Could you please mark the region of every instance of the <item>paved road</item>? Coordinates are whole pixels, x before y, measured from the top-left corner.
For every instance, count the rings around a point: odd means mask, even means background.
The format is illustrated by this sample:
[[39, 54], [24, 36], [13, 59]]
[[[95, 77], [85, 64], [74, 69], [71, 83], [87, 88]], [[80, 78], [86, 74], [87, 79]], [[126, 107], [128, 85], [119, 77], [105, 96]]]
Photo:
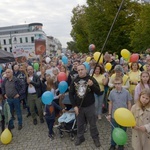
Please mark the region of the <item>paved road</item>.
[[[51, 142], [48, 136], [48, 129], [46, 125], [46, 123], [42, 124], [41, 124], [38, 119], [38, 123], [35, 127], [32, 122], [32, 118], [30, 117], [28, 118], [27, 119], [25, 114], [23, 114], [23, 126], [22, 130], [18, 131], [17, 128], [17, 120], [15, 120], [15, 127], [12, 131], [13, 135], [13, 139], [10, 144], [6, 145], [2, 145], [4, 144], [0, 143], [0, 150], [96, 150], [95, 144], [94, 146], [93, 141], [90, 136], [89, 130], [85, 133], [85, 137], [86, 141], [79, 146], [74, 146], [74, 141], [71, 141], [68, 134], [66, 133], [63, 138], [61, 138], [59, 137], [59, 133], [57, 128], [53, 129], [56, 134], [55, 139], [52, 141]], [[104, 116], [103, 116], [102, 120], [97, 122], [98, 128], [100, 135], [100, 141], [102, 146], [100, 148], [96, 148], [98, 149], [103, 150], [108, 150], [110, 146], [110, 125], [107, 121]], [[128, 135], [128, 142], [125, 147], [125, 150], [132, 150], [131, 145], [131, 129], [128, 129], [127, 133]]]

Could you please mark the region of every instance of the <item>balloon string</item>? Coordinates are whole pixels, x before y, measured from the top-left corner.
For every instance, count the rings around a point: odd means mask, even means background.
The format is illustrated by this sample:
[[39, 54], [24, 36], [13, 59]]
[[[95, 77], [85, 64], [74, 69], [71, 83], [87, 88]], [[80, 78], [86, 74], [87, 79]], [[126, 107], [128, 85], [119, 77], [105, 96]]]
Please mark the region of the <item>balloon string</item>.
[[[107, 120], [110, 124], [113, 128], [115, 128], [111, 121]], [[107, 116], [105, 114], [106, 120], [107, 118]]]

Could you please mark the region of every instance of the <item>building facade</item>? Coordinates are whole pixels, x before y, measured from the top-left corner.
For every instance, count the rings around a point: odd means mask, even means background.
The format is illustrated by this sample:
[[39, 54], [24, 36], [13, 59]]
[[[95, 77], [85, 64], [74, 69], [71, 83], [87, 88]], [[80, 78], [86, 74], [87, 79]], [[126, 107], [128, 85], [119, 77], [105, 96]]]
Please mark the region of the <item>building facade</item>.
[[15, 56], [16, 52], [18, 56], [21, 51], [22, 51], [27, 54], [25, 55], [28, 57], [37, 57], [35, 54], [35, 41], [41, 40], [45, 41], [46, 47], [46, 51], [48, 54], [52, 51], [55, 50], [56, 52], [59, 44], [60, 45], [61, 45], [60, 41], [58, 45], [57, 45], [56, 40], [53, 38], [49, 38], [42, 29], [43, 25], [42, 23], [29, 23], [31, 24], [16, 25], [14, 26], [0, 27], [0, 49], [3, 50], [14, 53]]

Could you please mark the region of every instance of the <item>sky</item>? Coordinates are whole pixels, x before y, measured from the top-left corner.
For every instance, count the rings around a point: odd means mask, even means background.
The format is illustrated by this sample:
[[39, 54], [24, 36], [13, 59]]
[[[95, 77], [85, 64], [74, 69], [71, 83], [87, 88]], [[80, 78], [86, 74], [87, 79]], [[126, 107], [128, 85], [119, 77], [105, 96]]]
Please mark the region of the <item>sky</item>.
[[70, 35], [71, 29], [72, 29], [70, 20], [71, 20], [72, 13], [72, 9], [78, 5], [78, 4], [81, 5], [86, 4], [86, 0], [4, 0], [0, 0], [0, 27], [16, 25], [34, 23], [34, 22], [38, 22], [43, 24], [43, 30], [46, 34], [48, 36], [53, 36], [53, 37], [58, 39], [61, 43], [63, 48], [64, 48], [68, 47], [66, 43], [72, 40], [71, 36]]

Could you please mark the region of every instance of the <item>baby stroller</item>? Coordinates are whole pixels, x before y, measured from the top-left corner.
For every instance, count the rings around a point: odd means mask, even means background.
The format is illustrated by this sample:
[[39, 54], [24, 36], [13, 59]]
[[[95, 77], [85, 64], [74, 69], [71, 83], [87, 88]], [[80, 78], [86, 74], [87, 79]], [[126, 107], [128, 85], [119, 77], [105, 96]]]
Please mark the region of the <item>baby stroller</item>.
[[75, 114], [74, 109], [73, 109], [71, 104], [69, 98], [68, 94], [66, 94], [64, 100], [61, 102], [66, 106], [65, 110], [66, 108], [66, 112], [62, 114], [63, 115], [58, 118], [58, 121], [60, 125], [58, 127], [59, 133], [61, 138], [63, 138], [64, 134], [64, 132], [68, 133], [70, 137], [71, 140], [74, 140], [75, 138], [75, 136], [77, 132], [77, 128]]

